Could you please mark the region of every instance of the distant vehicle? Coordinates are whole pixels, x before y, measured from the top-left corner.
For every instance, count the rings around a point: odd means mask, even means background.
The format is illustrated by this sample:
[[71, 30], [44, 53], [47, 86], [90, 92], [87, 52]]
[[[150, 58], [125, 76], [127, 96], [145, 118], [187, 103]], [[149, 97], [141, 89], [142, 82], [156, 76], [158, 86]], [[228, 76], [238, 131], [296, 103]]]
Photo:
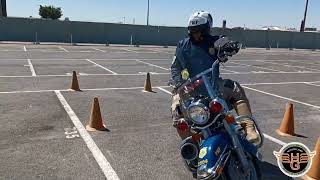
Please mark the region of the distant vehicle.
[[313, 28], [307, 27], [306, 26], [305, 31], [313, 32], [317, 32], [317, 28]]
[[280, 31], [284, 31], [286, 30], [277, 26], [265, 26], [261, 28], [263, 29], [261, 30], [267, 30]]

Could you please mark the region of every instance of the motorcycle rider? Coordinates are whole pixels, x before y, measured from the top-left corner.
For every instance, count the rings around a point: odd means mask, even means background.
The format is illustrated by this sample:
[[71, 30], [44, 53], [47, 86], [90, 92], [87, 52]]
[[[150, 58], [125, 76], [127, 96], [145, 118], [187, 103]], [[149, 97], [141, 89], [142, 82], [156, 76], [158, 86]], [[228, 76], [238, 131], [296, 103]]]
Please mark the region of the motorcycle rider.
[[[175, 92], [178, 87], [187, 79], [193, 77], [197, 74], [207, 69], [211, 68], [212, 63], [217, 59], [217, 55], [215, 51], [214, 44], [221, 36], [213, 36], [209, 34], [213, 23], [213, 19], [210, 13], [203, 11], [194, 13], [189, 19], [188, 26], [188, 33], [189, 37], [184, 39], [179, 42], [176, 49], [176, 53], [173, 59], [171, 69], [171, 83], [174, 87], [172, 99], [172, 104], [171, 109], [174, 121], [173, 125], [175, 128], [178, 122], [184, 118], [179, 108], [180, 102], [180, 95]], [[238, 82], [228, 79], [221, 79], [219, 80], [220, 86], [220, 90], [224, 99], [234, 108], [239, 116], [244, 116], [241, 121], [241, 125], [245, 128], [246, 136], [247, 140], [253, 143], [259, 141], [259, 137], [256, 132], [254, 123], [252, 119], [252, 115], [250, 105], [243, 88], [242, 88]], [[230, 49], [227, 55], [230, 56], [236, 54], [239, 50], [238, 42], [230, 41], [234, 48]], [[191, 135], [190, 130], [182, 131], [177, 128], [178, 134], [183, 140]]]

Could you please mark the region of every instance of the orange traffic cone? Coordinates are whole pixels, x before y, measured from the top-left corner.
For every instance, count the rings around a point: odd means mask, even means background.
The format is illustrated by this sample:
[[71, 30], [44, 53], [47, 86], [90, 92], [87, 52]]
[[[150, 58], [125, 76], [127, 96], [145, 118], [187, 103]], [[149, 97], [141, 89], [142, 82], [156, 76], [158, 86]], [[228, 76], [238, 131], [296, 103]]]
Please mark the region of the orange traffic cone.
[[312, 164], [310, 170], [306, 173], [307, 174], [303, 176], [303, 179], [308, 180], [320, 180], [320, 137], [319, 137], [316, 144], [315, 149], [316, 153], [312, 160]]
[[103, 122], [100, 110], [99, 102], [97, 97], [95, 97], [92, 106], [91, 112], [90, 119], [86, 128], [89, 131], [94, 131], [98, 130], [103, 131], [108, 129], [105, 128], [105, 124], [103, 124]]
[[279, 129], [276, 130], [277, 133], [281, 136], [293, 136], [295, 135], [294, 128], [294, 121], [293, 104], [291, 103], [287, 103], [287, 108], [283, 119]]
[[147, 92], [153, 92], [152, 89], [150, 75], [150, 73], [147, 73], [147, 75], [144, 86], [144, 91]]
[[73, 71], [73, 74], [71, 88], [69, 88], [75, 91], [81, 91], [79, 87], [79, 85], [76, 72], [77, 71]]

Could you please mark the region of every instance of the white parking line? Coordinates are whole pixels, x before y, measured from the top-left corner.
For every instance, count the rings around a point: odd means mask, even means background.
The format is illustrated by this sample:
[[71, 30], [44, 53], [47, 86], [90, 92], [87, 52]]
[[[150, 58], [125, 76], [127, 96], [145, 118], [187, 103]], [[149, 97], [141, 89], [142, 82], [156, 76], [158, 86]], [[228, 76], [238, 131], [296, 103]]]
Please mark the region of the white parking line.
[[93, 52], [95, 51], [86, 50], [82, 50], [84, 51], [71, 51], [71, 53], [86, 53]]
[[[11, 94], [28, 93], [37, 93], [52, 92], [57, 91], [64, 92], [68, 92], [73, 90], [67, 89], [63, 89], [57, 90], [57, 89], [55, 90], [31, 90], [27, 91], [29, 90], [23, 91], [3, 91], [1, 92], [0, 90], [0, 94]], [[142, 89], [145, 87], [126, 87], [122, 88], [98, 88], [94, 89], [96, 88], [88, 89], [80, 89], [84, 92], [85, 91], [100, 91], [117, 90], [131, 90], [138, 89]], [[166, 86], [160, 86], [163, 87], [168, 87]], [[155, 88], [157, 88], [156, 86]]]
[[32, 76], [37, 76], [34, 68], [32, 63], [30, 59], [28, 59], [28, 63], [30, 70], [32, 74]]
[[[46, 61], [51, 60], [60, 61], [69, 60], [78, 61], [82, 61], [86, 59], [83, 59], [67, 58], [60, 58], [58, 59], [54, 58], [50, 58], [44, 59], [40, 58], [38, 59], [31, 59], [34, 61]], [[112, 58], [114, 59], [109, 59], [105, 58], [107, 59], [92, 59], [90, 60], [99, 61], [127, 61], [131, 60], [134, 61], [137, 59], [135, 58], [127, 58], [129, 59], [121, 58], [117, 59], [116, 57], [116, 59]], [[139, 57], [139, 60], [143, 60], [158, 61], [170, 61], [171, 63], [172, 59], [169, 58], [165, 59], [151, 59], [153, 58], [145, 59], [140, 59]], [[15, 58], [16, 59], [11, 59], [5, 58], [7, 59], [0, 59], [0, 61], [6, 61], [8, 60], [13, 61], [17, 61], [26, 60], [22, 58], [21, 59]], [[60, 50], [59, 52], [61, 52]]]
[[[286, 143], [282, 141], [267, 134], [263, 133], [264, 137], [271, 141], [283, 146], [283, 145], [287, 144]], [[158, 89], [168, 94], [172, 95], [172, 93], [171, 92], [167, 90], [162, 88], [163, 87], [157, 87]]]
[[103, 172], [105, 176], [108, 180], [119, 180], [118, 176], [110, 164], [94, 141], [81, 122], [68, 103], [61, 93], [60, 91], [54, 91], [57, 97], [62, 105], [69, 116], [71, 120], [86, 144], [89, 150], [92, 152], [93, 156]]
[[259, 72], [250, 71], [252, 72], [246, 72], [230, 73], [219, 73], [222, 74], [232, 74], [230, 75], [235, 74], [241, 75], [252, 74], [318, 74], [320, 73], [319, 71], [315, 72], [309, 71], [298, 71], [286, 72], [282, 71], [276, 72], [258, 71]]
[[118, 74], [113, 71], [103, 66], [92, 61], [88, 59], [86, 59], [87, 61], [94, 64], [99, 67], [112, 73], [113, 74]]
[[231, 65], [225, 65], [222, 67], [229, 68], [235, 68], [244, 67], [244, 65], [237, 65], [231, 66], [233, 65], [229, 66]]
[[286, 143], [282, 141], [267, 134], [263, 133], [264, 137], [269, 140], [283, 146], [287, 144], [288, 143]]
[[[259, 61], [291, 61], [293, 62], [306, 61], [306, 59], [239, 59], [241, 58], [237, 59], [236, 57], [235, 55], [235, 57], [229, 60], [230, 61], [242, 61], [246, 62], [246, 61], [250, 62]], [[320, 62], [320, 59], [314, 59], [311, 61], [316, 61]]]
[[[313, 65], [320, 66], [320, 63], [314, 63], [308, 62], [310, 61], [312, 61], [310, 60], [307, 62], [305, 61], [307, 60], [266, 60], [266, 62], [275, 62], [273, 63], [280, 62], [292, 62], [307, 65], [305, 64], [309, 65]], [[314, 61], [313, 59], [312, 62], [313, 61]], [[318, 62], [320, 62], [319, 60]]]
[[58, 48], [66, 52], [70, 52], [64, 48], [60, 46], [58, 46]]
[[126, 87], [124, 88], [103, 88], [89, 89], [80, 89], [83, 91], [98, 91], [113, 90], [131, 90], [138, 89], [142, 89], [145, 87]]
[[125, 48], [119, 48], [128, 52], [139, 53], [136, 51]]
[[270, 70], [276, 72], [281, 72], [281, 71], [269, 68], [266, 68], [254, 65], [251, 65], [239, 63], [230, 62], [230, 63], [240, 65], [251, 67], [260, 68], [258, 69]]
[[[79, 73], [79, 76], [143, 76], [147, 73], [128, 74], [93, 74]], [[67, 77], [72, 75], [70, 74], [54, 75], [54, 74], [52, 75], [37, 75], [37, 77]], [[0, 76], [0, 78], [30, 78], [34, 76], [25, 76], [21, 75], [23, 76]], [[150, 74], [157, 75], [167, 75], [170, 73], [160, 73], [150, 72]]]
[[135, 60], [138, 62], [149, 65], [149, 66], [153, 66], [161, 69], [169, 71], [169, 69], [163, 67], [153, 64], [145, 62], [140, 60]]
[[[93, 59], [91, 60], [102, 61], [128, 61], [132, 60], [134, 61], [138, 59], [134, 58], [130, 58], [126, 59], [120, 58], [122, 59]], [[151, 59], [153, 58], [145, 59], [139, 58], [139, 60], [143, 60], [144, 62], [144, 60], [157, 61], [171, 61], [169, 62], [173, 61], [169, 59], [171, 58], [163, 59]]]
[[278, 65], [279, 67], [279, 65], [288, 67], [292, 67], [296, 68], [305, 69], [316, 71], [318, 71], [319, 73], [320, 69], [315, 69], [301, 66], [297, 66], [285, 64], [277, 63], [268, 62], [257, 60], [256, 61], [262, 62], [267, 64], [271, 64]]
[[169, 52], [158, 50], [153, 49], [149, 49], [147, 50], [152, 51], [160, 53], [173, 54], [175, 53], [173, 52], [171, 53]]
[[241, 85], [247, 86], [262, 85], [280, 85], [295, 84], [305, 84], [316, 83], [320, 82], [320, 81], [315, 81], [313, 82], [282, 82], [266, 83], [241, 83]]
[[24, 51], [26, 52], [27, 51], [26, 46], [23, 46]]
[[312, 84], [317, 82], [305, 82], [305, 84], [313, 86], [320, 87], [320, 85], [318, 84]]
[[[27, 93], [40, 93], [49, 92], [53, 92], [56, 90], [33, 90], [35, 91], [32, 90], [28, 91], [10, 91], [4, 92], [6, 91], [0, 92], [0, 94], [12, 94]], [[60, 91], [70, 91], [68, 90], [57, 90]]]
[[300, 101], [296, 100], [286, 97], [270, 93], [263, 91], [253, 88], [245, 86], [241, 86], [244, 88], [254, 91], [265, 94], [271, 96], [272, 96], [283, 99], [290, 101], [295, 102], [299, 104], [305, 105], [311, 107], [315, 108], [320, 109], [320, 106], [314, 105]]
[[106, 51], [96, 48], [91, 48], [97, 51], [103, 52], [107, 52]]
[[234, 71], [223, 68], [219, 68], [222, 70], [227, 71], [233, 73], [240, 73], [235, 71]]
[[[320, 81], [315, 81], [313, 82], [288, 82], [270, 83], [244, 83], [240, 84], [243, 86], [266, 85], [273, 85], [290, 84], [303, 84], [316, 85], [311, 83], [319, 83]], [[114, 87], [116, 88], [98, 88], [84, 89], [81, 90], [85, 91], [90, 91], [111, 90], [117, 90], [136, 89], [142, 89], [145, 87], [128, 87], [120, 88]], [[4, 94], [23, 93], [31, 93], [40, 92], [38, 93], [45, 92], [52, 92], [56, 90], [27, 90], [25, 91], [6, 91], [0, 92], [0, 94]], [[167, 91], [167, 93], [170, 92], [162, 88], [167, 88], [171, 86], [157, 86], [154, 88], [159, 88], [163, 91]], [[57, 91], [60, 91], [62, 92], [67, 91], [71, 91], [68, 89], [61, 89]], [[23, 77], [21, 78], [28, 77], [34, 77], [32, 76], [16, 76], [19, 77]], [[141, 75], [145, 76], [145, 74], [134, 74], [142, 76]], [[36, 77], [43, 76], [47, 76], [45, 75], [39, 75]], [[65, 76], [72, 76], [70, 75], [62, 75]], [[113, 74], [108, 74], [111, 75]]]
[[171, 92], [167, 90], [162, 87], [157, 87], [158, 89], [168, 94], [172, 95], [172, 93]]
[[160, 53], [163, 53], [163, 51], [161, 51], [153, 49], [143, 49], [146, 50]]
[[[241, 75], [260, 74], [320, 74], [320, 72], [240, 72], [238, 73], [219, 73], [222, 75]], [[124, 74], [85, 74], [81, 73], [80, 76], [140, 76], [145, 75], [144, 73], [140, 73]], [[69, 76], [71, 75], [63, 74], [48, 74], [46, 75], [37, 75], [37, 77], [62, 77]], [[293, 84], [306, 83], [304, 82], [284, 82], [281, 82], [277, 83], [256, 83], [256, 85], [271, 84]], [[0, 78], [29, 78], [34, 76], [0, 76]], [[171, 73], [162, 73], [150, 72], [151, 74], [158, 75], [167, 75]], [[248, 84], [251, 85], [255, 85], [254, 83], [252, 84]]]
[[[219, 73], [222, 75], [241, 75], [260, 74], [320, 74], [320, 72], [241, 72], [239, 73]], [[87, 74], [81, 73], [80, 76], [138, 76], [145, 75], [144, 73], [140, 73], [124, 74]], [[37, 77], [64, 77], [69, 76], [71, 75], [64, 74], [58, 75], [52, 74], [53, 75], [48, 74], [50, 75], [37, 75]], [[0, 76], [0, 78], [25, 78], [34, 77], [32, 76], [23, 75], [19, 76]], [[305, 83], [303, 82], [292, 82], [286, 83], [279, 82], [281, 83], [259, 83], [256, 85], [270, 84], [286, 84]], [[150, 72], [150, 74], [159, 75], [167, 75], [171, 73], [167, 72], [169, 73], [164, 73]], [[256, 84], [249, 84], [251, 85], [255, 85]]]

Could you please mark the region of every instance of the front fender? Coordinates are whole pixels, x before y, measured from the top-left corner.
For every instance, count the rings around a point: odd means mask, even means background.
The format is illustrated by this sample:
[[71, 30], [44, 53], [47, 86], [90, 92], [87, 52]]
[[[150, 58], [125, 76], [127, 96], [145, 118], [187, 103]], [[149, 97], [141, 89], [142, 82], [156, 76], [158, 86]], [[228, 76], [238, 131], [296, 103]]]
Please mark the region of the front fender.
[[[221, 172], [220, 170], [222, 170], [229, 158], [233, 146], [230, 139], [228, 134], [225, 132], [220, 132], [212, 136], [207, 139], [202, 141], [200, 145], [200, 149], [198, 159], [198, 167], [197, 172], [199, 179], [204, 179], [217, 177]], [[259, 156], [258, 149], [254, 145], [249, 142], [243, 137], [239, 136], [239, 141], [244, 151], [255, 156], [259, 159], [258, 154]], [[211, 173], [210, 174], [205, 173]]]
[[230, 141], [228, 135], [225, 133], [220, 133], [209, 137], [209, 138], [202, 141], [200, 145], [200, 149], [198, 159], [198, 171], [202, 171], [207, 169], [211, 169], [216, 166], [217, 162], [218, 164], [219, 158], [229, 151], [230, 151]]

